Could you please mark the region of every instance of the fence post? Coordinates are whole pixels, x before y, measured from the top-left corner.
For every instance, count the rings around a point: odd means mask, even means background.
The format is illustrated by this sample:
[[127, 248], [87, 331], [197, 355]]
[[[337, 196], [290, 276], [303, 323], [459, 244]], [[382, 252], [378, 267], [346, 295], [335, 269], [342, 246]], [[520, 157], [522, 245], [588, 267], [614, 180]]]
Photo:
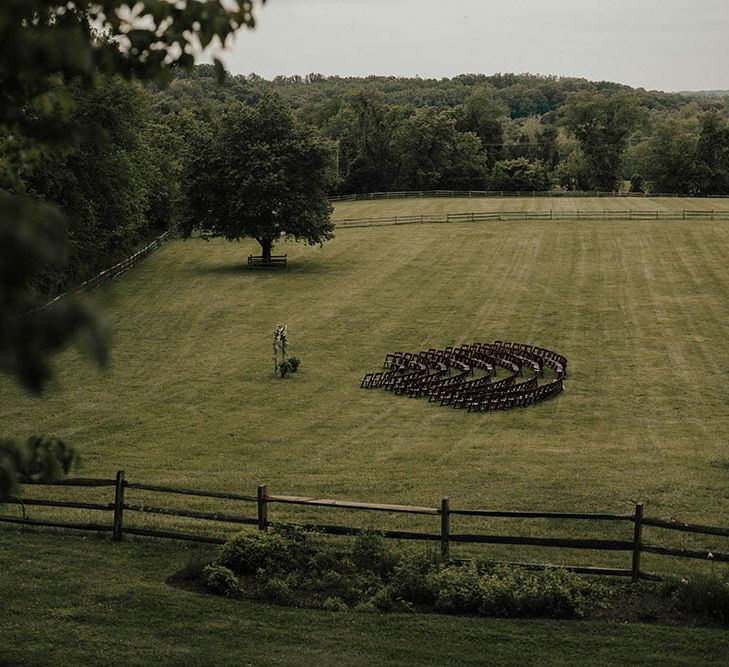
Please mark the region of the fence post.
[[449, 557], [449, 534], [450, 530], [449, 509], [449, 497], [444, 497], [441, 502], [441, 557], [444, 562], [448, 561]]
[[258, 521], [258, 528], [262, 531], [267, 531], [268, 526], [267, 509], [267, 502], [266, 498], [267, 494], [267, 485], [258, 486], [257, 495]]
[[634, 582], [639, 580], [640, 576], [641, 545], [642, 535], [643, 507], [643, 503], [639, 503], [635, 505], [634, 524], [634, 535], [633, 544], [632, 567], [632, 579]]
[[119, 470], [116, 475], [115, 489], [114, 510], [112, 541], [121, 541], [123, 536], [123, 518], [124, 500], [125, 474], [123, 470]]

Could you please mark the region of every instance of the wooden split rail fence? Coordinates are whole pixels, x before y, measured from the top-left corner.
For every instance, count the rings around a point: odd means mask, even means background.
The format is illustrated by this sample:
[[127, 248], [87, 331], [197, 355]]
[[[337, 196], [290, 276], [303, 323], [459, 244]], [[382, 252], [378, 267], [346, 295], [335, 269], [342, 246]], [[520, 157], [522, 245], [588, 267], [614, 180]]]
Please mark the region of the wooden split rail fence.
[[40, 308], [46, 308], [63, 299], [69, 294], [78, 294], [92, 290], [104, 283], [114, 279], [137, 265], [149, 255], [153, 252], [161, 247], [176, 231], [175, 227], [165, 232], [138, 251], [110, 267], [102, 271], [73, 288], [58, 295]]
[[427, 191], [401, 191], [362, 193], [339, 195], [329, 197], [330, 202], [416, 198], [522, 198], [526, 197], [567, 198], [605, 197], [620, 198], [726, 198], [726, 195], [697, 195], [670, 193], [654, 193], [602, 191], [505, 191], [445, 190], [431, 190]]
[[492, 211], [376, 217], [356, 218], [346, 218], [335, 221], [335, 226], [340, 229], [345, 228], [418, 224], [438, 224], [464, 222], [507, 221], [516, 221], [623, 220], [635, 221], [648, 220], [670, 221], [677, 220], [710, 220], [729, 220], [729, 211], [711, 210], [695, 210], [687, 209], [678, 211], [656, 210], [617, 210], [573, 211], [549, 209], [542, 211]]
[[[558, 567], [580, 573], [629, 577], [633, 580], [658, 578], [641, 570], [641, 557], [644, 553], [717, 562], [729, 562], [729, 553], [652, 545], [644, 540], [644, 528], [649, 527], [717, 537], [729, 537], [729, 529], [654, 518], [644, 516], [642, 503], [636, 505], [633, 512], [624, 514], [604, 513], [525, 511], [509, 511], [462, 509], [451, 506], [449, 498], [443, 498], [437, 507], [374, 503], [271, 494], [265, 486], [259, 486], [256, 495], [185, 489], [126, 481], [124, 471], [119, 471], [114, 479], [73, 478], [54, 482], [34, 482], [33, 485], [76, 487], [113, 487], [114, 495], [112, 502], [99, 503], [33, 498], [10, 498], [5, 503], [22, 507], [22, 515], [0, 514], [0, 522], [41, 527], [51, 527], [109, 533], [115, 541], [121, 540], [124, 534], [219, 544], [225, 541], [222, 537], [129, 525], [127, 517], [134, 512], [236, 525], [251, 525], [265, 532], [270, 527], [293, 527], [333, 535], [358, 535], [365, 528], [322, 523], [302, 524], [274, 522], [270, 519], [269, 508], [276, 503], [318, 508], [339, 509], [428, 516], [436, 520], [440, 530], [432, 532], [397, 530], [376, 531], [384, 537], [402, 540], [421, 540], [439, 544], [443, 560], [449, 560], [451, 544], [483, 544], [621, 552], [630, 553], [630, 568], [590, 566], [558, 566], [536, 563], [511, 563], [520, 566], [538, 569]], [[633, 525], [627, 539], [611, 539], [540, 537], [518, 535], [461, 533], [452, 531], [452, 517], [475, 517], [544, 520], [603, 522], [616, 522]], [[130, 502], [128, 495], [135, 491], [164, 495], [169, 494], [243, 502], [252, 509], [249, 515], [202, 511]], [[106, 512], [111, 513], [111, 523], [71, 521], [52, 518], [34, 518], [27, 516], [27, 508], [34, 506]]]

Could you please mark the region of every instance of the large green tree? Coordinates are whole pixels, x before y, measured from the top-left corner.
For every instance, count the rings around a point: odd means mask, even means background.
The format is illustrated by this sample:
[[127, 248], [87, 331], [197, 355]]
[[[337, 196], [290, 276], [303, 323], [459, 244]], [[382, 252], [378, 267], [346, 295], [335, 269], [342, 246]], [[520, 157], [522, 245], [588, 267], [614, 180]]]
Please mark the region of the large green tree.
[[488, 185], [491, 190], [502, 191], [545, 191], [550, 189], [551, 185], [549, 175], [546, 168], [542, 162], [531, 160], [522, 157], [512, 160], [504, 160], [496, 162]]
[[622, 155], [628, 144], [628, 140], [643, 116], [637, 100], [632, 96], [625, 93], [606, 94], [581, 92], [571, 95], [562, 112], [565, 125], [579, 141], [585, 156], [589, 172], [589, 186], [596, 190], [611, 191], [615, 189], [618, 181]]
[[480, 87], [475, 89], [457, 110], [457, 128], [461, 131], [475, 133], [481, 141], [486, 158], [488, 167], [490, 170], [502, 154], [504, 137], [504, 126], [508, 119], [505, 106], [495, 97], [494, 90], [489, 87]]
[[139, 241], [152, 234], [158, 234], [173, 224], [175, 199], [172, 157], [159, 143], [164, 138], [164, 127], [152, 123], [146, 103], [148, 96], [140, 85], [123, 81], [118, 77], [99, 77], [93, 88], [87, 89], [76, 82], [68, 85], [75, 106], [68, 113], [66, 123], [82, 128], [76, 142], [56, 150], [47, 150], [44, 159], [29, 167], [23, 175], [23, 183], [27, 191], [58, 205], [66, 216], [69, 242], [68, 260], [61, 270], [45, 278], [52, 293], [75, 283], [128, 255]]
[[701, 194], [721, 195], [729, 193], [729, 126], [723, 118], [716, 112], [705, 113], [700, 119], [701, 127], [697, 145], [697, 155], [699, 174], [699, 187]]
[[395, 181], [398, 157], [392, 147], [393, 133], [405, 117], [411, 113], [410, 109], [400, 106], [384, 105], [384, 96], [377, 88], [362, 87], [350, 95], [334, 116], [325, 123], [325, 133], [337, 142], [338, 171], [341, 181], [340, 189], [347, 193], [361, 193], [391, 190]]
[[699, 183], [699, 173], [697, 155], [697, 138], [690, 125], [670, 116], [657, 124], [651, 137], [637, 148], [637, 161], [641, 174], [646, 180], [652, 193], [696, 194]]
[[483, 189], [485, 185], [486, 163], [479, 138], [472, 132], [458, 132], [452, 112], [425, 107], [403, 120], [393, 133], [392, 142], [393, 153], [399, 157], [395, 187], [402, 190], [460, 189]]
[[230, 240], [252, 238], [261, 243], [263, 262], [269, 261], [274, 242], [283, 235], [312, 244], [322, 243], [333, 236], [333, 226], [330, 220], [331, 208], [327, 196], [328, 187], [334, 176], [334, 146], [319, 136], [313, 128], [298, 124], [289, 111], [275, 96], [266, 96], [255, 106], [236, 106], [218, 120], [211, 139], [201, 141], [187, 166], [184, 182], [186, 193], [186, 219], [181, 227], [187, 236], [195, 229], [203, 229]]

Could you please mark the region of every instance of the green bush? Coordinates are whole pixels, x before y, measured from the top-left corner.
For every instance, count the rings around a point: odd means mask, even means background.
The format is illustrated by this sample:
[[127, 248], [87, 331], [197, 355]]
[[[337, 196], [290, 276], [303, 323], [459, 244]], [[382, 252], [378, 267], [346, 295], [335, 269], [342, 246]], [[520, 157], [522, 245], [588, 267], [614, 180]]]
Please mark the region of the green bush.
[[202, 577], [204, 585], [210, 592], [229, 597], [237, 597], [240, 593], [240, 588], [238, 579], [234, 573], [228, 568], [218, 564], [213, 564], [205, 567], [202, 571]]
[[[252, 595], [281, 604], [299, 605], [336, 610], [353, 607], [361, 610], [412, 611], [416, 606], [435, 609], [442, 612], [504, 617], [549, 617], [568, 618], [582, 615], [587, 603], [604, 595], [603, 587], [566, 572], [558, 570], [533, 572], [518, 568], [440, 565], [435, 551], [391, 549], [378, 535], [366, 534], [358, 536], [349, 548], [337, 550], [317, 537], [295, 530], [283, 532], [239, 534], [225, 544], [218, 563], [203, 570], [206, 587], [231, 596], [240, 588], [235, 574], [253, 576], [248, 587]], [[700, 588], [699, 581], [692, 587], [685, 586], [676, 593], [685, 605], [697, 606], [703, 604], [708, 614], [725, 621], [729, 607], [729, 584]]]
[[414, 608], [412, 603], [397, 597], [389, 586], [381, 588], [366, 602], [357, 609], [366, 610], [374, 609], [386, 612], [413, 612]]
[[351, 577], [344, 573], [333, 569], [318, 574], [316, 584], [318, 590], [329, 597], [336, 597], [342, 599], [350, 599], [358, 597], [358, 590]]
[[389, 576], [392, 572], [400, 557], [399, 552], [387, 544], [381, 536], [374, 533], [360, 533], [355, 539], [351, 549], [351, 558], [354, 566], [360, 570], [374, 573], [381, 577]]
[[435, 599], [431, 579], [431, 575], [435, 573], [437, 566], [437, 562], [433, 554], [423, 551], [415, 551], [404, 553], [394, 567], [389, 578], [389, 587], [394, 598], [421, 605], [432, 604]]
[[328, 597], [323, 601], [322, 605], [322, 609], [329, 611], [347, 611], [349, 608], [347, 604], [341, 599], [337, 597]]
[[356, 568], [349, 557], [336, 550], [308, 541], [304, 549], [300, 550], [299, 554], [300, 568], [309, 577], [315, 578], [330, 571], [355, 572]]
[[429, 577], [430, 589], [434, 597], [434, 605], [437, 610], [450, 613], [475, 613], [479, 612], [483, 602], [482, 582], [484, 577], [479, 574], [475, 566], [448, 566], [433, 574]]
[[[539, 572], [532, 572], [517, 568], [499, 567], [481, 574], [474, 565], [466, 566], [449, 566], [430, 576], [431, 586], [435, 596], [435, 609], [449, 613], [477, 613], [484, 616], [503, 617], [542, 617], [565, 618], [581, 616], [586, 602], [592, 595], [593, 587], [569, 572], [555, 570]], [[598, 589], [594, 589], [594, 595], [599, 595]]]
[[239, 575], [255, 575], [260, 569], [272, 574], [291, 571], [297, 567], [302, 559], [302, 553], [305, 549], [305, 540], [291, 538], [293, 536], [273, 533], [241, 533], [228, 540], [223, 546], [221, 556], [218, 561], [221, 565], [229, 568]]
[[203, 572], [209, 564], [209, 558], [205, 555], [198, 552], [190, 555], [185, 564], [174, 576], [178, 581], [197, 581], [203, 579]]
[[265, 576], [261, 577], [261, 582], [258, 591], [261, 598], [274, 603], [284, 605], [293, 605], [295, 601], [295, 597], [294, 592], [297, 587], [298, 579], [294, 572], [286, 576]]
[[493, 574], [483, 576], [483, 598], [479, 612], [483, 615], [509, 617], [539, 617], [568, 618], [582, 615], [585, 584], [576, 576], [564, 571], [552, 570], [533, 572], [516, 568], [498, 568]]
[[348, 604], [355, 605], [371, 596], [383, 583], [375, 573], [356, 567], [350, 554], [341, 552], [318, 543], [315, 538], [300, 531], [287, 530], [273, 533], [242, 533], [229, 540], [224, 546], [218, 563], [240, 575], [255, 576], [255, 583], [251, 583], [251, 590], [265, 599], [287, 605], [295, 599], [302, 599], [312, 606], [321, 606], [328, 598], [337, 598]]
[[285, 378], [297, 371], [300, 365], [300, 360], [295, 357], [290, 357], [279, 364], [279, 372], [281, 377]]
[[326, 597], [336, 597], [349, 604], [356, 604], [370, 597], [376, 590], [382, 586], [382, 581], [370, 572], [362, 572], [355, 569], [344, 568], [339, 570], [333, 569], [322, 573], [318, 573], [307, 582], [307, 587], [313, 592]]
[[708, 575], [698, 575], [689, 579], [684, 579], [677, 584], [673, 593], [673, 598], [677, 606], [681, 611], [693, 613], [724, 624], [729, 624], [729, 578], [713, 574]]

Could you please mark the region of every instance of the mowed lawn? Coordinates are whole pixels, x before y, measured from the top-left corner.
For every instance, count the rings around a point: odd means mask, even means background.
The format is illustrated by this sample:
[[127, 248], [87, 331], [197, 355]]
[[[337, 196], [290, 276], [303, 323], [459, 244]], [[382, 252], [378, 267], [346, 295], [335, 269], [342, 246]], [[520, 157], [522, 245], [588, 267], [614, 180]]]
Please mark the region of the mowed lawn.
[[[41, 400], [27, 396], [7, 378], [0, 379], [0, 420], [3, 436], [23, 437], [38, 432], [61, 436], [82, 452], [84, 476], [109, 476], [124, 468], [130, 480], [255, 494], [256, 485], [267, 482], [270, 492], [435, 506], [446, 495], [454, 507], [631, 512], [636, 501], [645, 500], [647, 514], [718, 525], [729, 525], [729, 391], [725, 379], [729, 356], [729, 224], [720, 222], [544, 222], [423, 225], [342, 230], [321, 249], [282, 242], [275, 251], [289, 254], [290, 269], [279, 273], [249, 273], [244, 263], [257, 244], [175, 240], [94, 297], [114, 334], [112, 367], [102, 373], [72, 350], [59, 357], [57, 382]], [[165, 587], [163, 580], [188, 558], [178, 544], [133, 540], [118, 546], [92, 539], [28, 534], [2, 527], [1, 636], [8, 638], [10, 663], [69, 664], [110, 661], [197, 664], [212, 640], [216, 664], [413, 664], [518, 663], [569, 664], [721, 664], [726, 655], [726, 633], [590, 623], [533, 623], [295, 611], [210, 598]], [[565, 393], [547, 403], [504, 413], [474, 414], [359, 387], [362, 374], [379, 369], [385, 353], [495, 339], [523, 341], [559, 351], [570, 360]], [[483, 210], [495, 200], [435, 200], [337, 204], [334, 219], [414, 213]], [[286, 382], [272, 376], [272, 332], [277, 322], [288, 323], [292, 353], [302, 359], [300, 372]], [[630, 555], [547, 554], [504, 549], [487, 552], [514, 560], [582, 560], [627, 566]], [[600, 200], [596, 209], [640, 205], [719, 210], [725, 200]], [[269, 518], [308, 518], [371, 525], [369, 516], [307, 514], [276, 504]], [[523, 206], [585, 209], [589, 200], [510, 199], [502, 210]], [[592, 527], [566, 528], [547, 522], [521, 530], [527, 534], [588, 534]], [[647, 569], [680, 572], [691, 563], [647, 558]], [[413, 525], [408, 518], [384, 515], [378, 525]], [[506, 533], [509, 528], [495, 522], [468, 526]], [[461, 649], [446, 649], [455, 636]], [[143, 521], [127, 512], [130, 524]]]
[[201, 551], [155, 541], [115, 544], [98, 540], [28, 534], [11, 543], [0, 539], [0, 610], [0, 662], [4, 665], [70, 666], [89, 665], [174, 665], [327, 667], [389, 665], [553, 666], [574, 665], [659, 665], [667, 667], [725, 665], [729, 646], [729, 634], [723, 628], [686, 628], [598, 621], [510, 620], [421, 614], [333, 612], [285, 608], [263, 603], [235, 601], [167, 586], [165, 579]]
[[418, 215], [441, 215], [449, 213], [496, 211], [510, 212], [533, 211], [597, 212], [610, 211], [721, 211], [729, 211], [729, 198], [663, 197], [545, 197], [511, 196], [507, 197], [419, 198], [415, 197], [378, 200], [345, 201], [336, 203], [333, 219], [338, 220], [367, 217], [380, 217]]
[[[623, 510], [643, 498], [653, 513], [714, 522], [729, 510], [725, 489], [729, 472], [729, 384], [729, 224], [721, 222], [473, 222], [343, 230], [321, 249], [283, 242], [276, 249], [290, 256], [287, 272], [249, 272], [244, 261], [257, 244], [198, 240], [174, 241], [96, 296], [114, 334], [112, 367], [102, 374], [73, 350], [58, 359], [58, 382], [41, 400], [27, 396], [5, 377], [0, 382], [2, 432], [18, 437], [38, 432], [64, 437], [84, 454], [84, 475], [110, 475], [121, 467], [135, 480], [250, 492], [263, 482], [274, 492], [337, 496], [352, 499], [432, 504], [447, 494], [457, 506], [479, 507]], [[495, 339], [522, 341], [557, 350], [570, 360], [565, 394], [530, 409], [475, 415], [358, 386], [363, 373], [380, 369], [385, 353]], [[273, 377], [272, 330], [278, 321], [289, 325], [291, 353], [302, 359], [301, 371], [287, 382]]]
[[[6, 434], [17, 436], [41, 432], [66, 438], [84, 454], [84, 475], [109, 475], [121, 467], [134, 479], [234, 490], [251, 490], [265, 481], [273, 491], [428, 504], [448, 494], [457, 505], [537, 508], [623, 509], [637, 499], [646, 499], [653, 511], [705, 522], [727, 514], [729, 499], [724, 495], [729, 467], [729, 387], [724, 379], [729, 359], [729, 227], [725, 222], [594, 222], [469, 223], [343, 230], [321, 249], [283, 242], [276, 249], [290, 256], [287, 272], [248, 272], [244, 258], [257, 250], [255, 242], [174, 241], [96, 296], [114, 334], [112, 368], [101, 374], [73, 351], [58, 359], [58, 383], [40, 400], [28, 397], [4, 377], [0, 382], [0, 417]], [[478, 416], [386, 393], [358, 389], [362, 374], [380, 368], [385, 353], [496, 339], [522, 341], [560, 351], [570, 362], [566, 393], [555, 400], [527, 409]], [[288, 382], [273, 377], [271, 332], [278, 321], [288, 323], [292, 353], [302, 359], [301, 371]], [[363, 203], [370, 214], [377, 205], [387, 215], [393, 202]], [[432, 207], [463, 206], [460, 200], [430, 200]], [[543, 205], [545, 200], [518, 199], [508, 203]]]

